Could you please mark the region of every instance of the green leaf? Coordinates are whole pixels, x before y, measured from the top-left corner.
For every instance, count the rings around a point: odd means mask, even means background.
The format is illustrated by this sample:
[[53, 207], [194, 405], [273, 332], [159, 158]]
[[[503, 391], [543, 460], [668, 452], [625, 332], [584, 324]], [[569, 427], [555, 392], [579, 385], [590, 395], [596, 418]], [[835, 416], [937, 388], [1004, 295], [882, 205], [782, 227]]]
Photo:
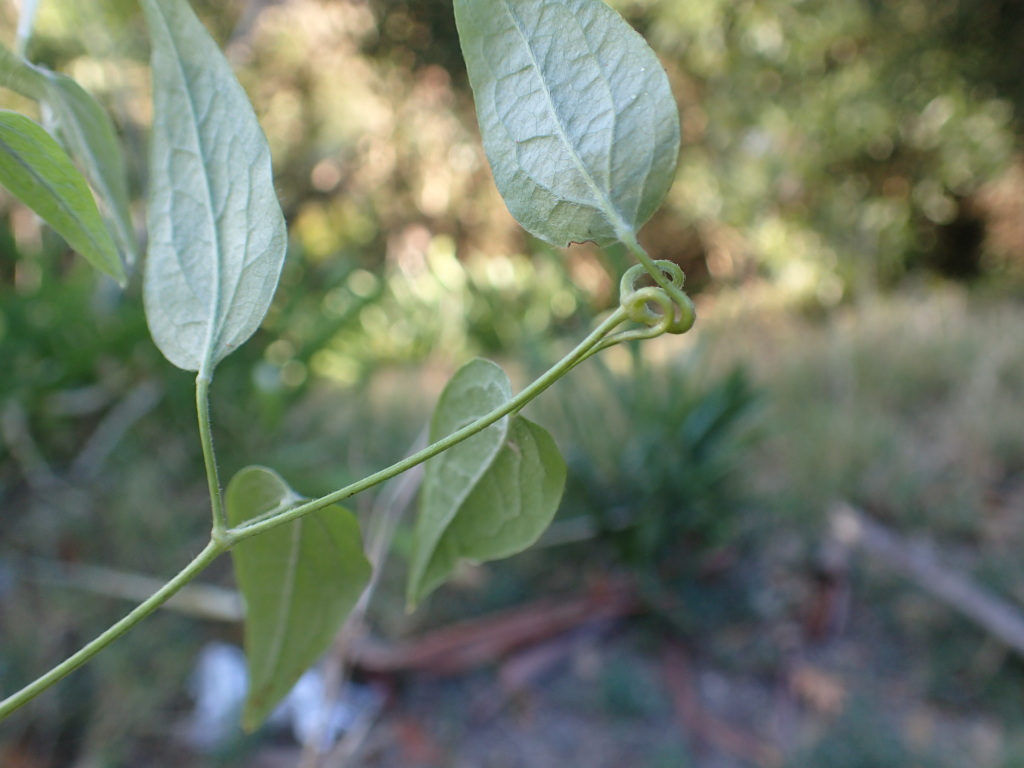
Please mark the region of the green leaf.
[[[412, 605], [438, 587], [462, 559], [479, 562], [511, 556], [534, 543], [550, 523], [560, 501], [566, 474], [565, 464], [553, 440], [544, 429], [520, 416], [506, 418], [430, 461], [426, 466], [409, 580], [408, 601]], [[441, 396], [432, 424], [431, 441], [436, 441], [482, 416], [510, 399], [511, 391], [507, 378], [497, 365], [476, 359], [458, 371]]]
[[135, 263], [138, 250], [129, 211], [129, 200], [124, 163], [114, 125], [101, 105], [71, 78], [34, 65], [0, 45], [0, 82], [27, 97], [40, 101], [49, 112], [58, 136], [71, 156], [82, 166], [89, 182], [100, 198], [110, 228], [128, 264]]
[[[359, 525], [352, 513], [336, 504], [238, 543], [232, 551], [236, 580], [246, 602], [245, 651], [249, 673], [249, 690], [242, 719], [244, 728], [251, 731], [260, 725], [301, 676], [327, 650], [370, 579], [371, 567], [363, 553]], [[256, 466], [243, 469], [233, 477], [226, 490], [226, 508], [230, 525], [236, 526], [255, 517], [290, 508], [303, 501], [273, 470]]]
[[501, 449], [460, 506], [454, 518], [439, 540], [423, 575], [417, 597], [421, 598], [441, 585], [456, 567], [460, 559], [481, 562], [504, 558], [523, 551], [537, 541], [555, 515], [563, 492], [566, 475], [566, 465], [554, 441], [544, 428], [520, 416], [511, 418], [508, 435]]
[[455, 0], [456, 21], [473, 91], [484, 145], [497, 185], [512, 215], [533, 235], [558, 246], [582, 240], [609, 245], [636, 231], [658, 208], [672, 183], [680, 142], [678, 111], [664, 70], [642, 37], [601, 0]]
[[141, 0], [153, 39], [152, 61], [154, 105], [148, 225], [150, 240], [144, 283], [145, 309], [152, 336], [165, 356], [176, 365], [209, 378], [216, 364], [251, 336], [262, 321], [273, 297], [286, 251], [286, 227], [273, 184], [269, 148], [247, 97], [217, 46], [184, 0]]
[[98, 102], [72, 79], [64, 75], [39, 69], [46, 78], [46, 92], [42, 102], [50, 111], [59, 136], [73, 158], [78, 161], [105, 209], [105, 217], [117, 243], [129, 265], [136, 261], [138, 247], [131, 219], [125, 166], [115, 128], [108, 114]]
[[42, 99], [45, 95], [47, 83], [41, 71], [22, 57], [14, 53], [0, 43], [0, 82], [5, 87], [15, 91], [28, 98], [35, 100]]
[[[414, 547], [411, 560], [408, 588], [408, 603], [414, 604], [429, 591], [423, 584], [427, 569], [441, 538], [465, 500], [500, 450], [507, 434], [509, 419], [505, 417], [427, 462], [421, 492], [421, 510], [416, 522]], [[429, 438], [432, 443], [444, 438], [507, 402], [512, 397], [511, 386], [506, 375], [497, 364], [483, 359], [475, 359], [461, 367], [447, 384], [439, 400], [432, 419]]]
[[123, 284], [125, 280], [124, 268], [86, 182], [62, 148], [42, 127], [23, 115], [0, 109], [0, 184], [33, 210], [93, 265]]

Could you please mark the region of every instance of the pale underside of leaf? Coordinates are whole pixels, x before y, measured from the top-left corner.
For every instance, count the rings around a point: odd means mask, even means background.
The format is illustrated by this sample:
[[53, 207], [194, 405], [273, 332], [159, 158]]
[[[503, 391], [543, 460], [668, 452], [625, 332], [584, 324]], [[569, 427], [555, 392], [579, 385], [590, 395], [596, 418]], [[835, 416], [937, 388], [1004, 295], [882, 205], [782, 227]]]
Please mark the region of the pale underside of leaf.
[[285, 225], [273, 184], [269, 148], [247, 97], [218, 48], [184, 0], [142, 0], [153, 42], [154, 114], [151, 156], [149, 223], [150, 243], [145, 276], [146, 312], [153, 338], [173, 364], [209, 377], [215, 365], [253, 334], [267, 311], [279, 277], [286, 249]]
[[[242, 724], [250, 731], [260, 724], [300, 677], [330, 646], [333, 638], [356, 603], [370, 577], [370, 566], [363, 553], [358, 523], [349, 511], [334, 505], [239, 543], [232, 552], [236, 578], [246, 603], [245, 647], [250, 683]], [[276, 510], [282, 510], [302, 501], [275, 472], [261, 467], [249, 467], [239, 472], [230, 482], [226, 496], [229, 523], [234, 526]]]
[[[415, 603], [420, 593], [419, 586], [438, 542], [464, 500], [500, 449], [508, 431], [508, 418], [505, 417], [468, 439], [454, 446], [427, 463], [422, 487], [420, 513], [417, 519], [409, 583], [409, 603]], [[460, 368], [449, 382], [440, 398], [431, 423], [430, 438], [433, 443], [447, 436], [507, 402], [511, 397], [511, 385], [500, 367], [489, 361], [477, 359]]]
[[71, 246], [97, 268], [123, 283], [125, 278], [123, 267], [115, 246], [102, 220], [86, 181], [60, 146], [43, 128], [25, 116], [12, 112], [0, 111], [0, 182], [58, 232]]
[[446, 580], [460, 560], [483, 562], [511, 556], [531, 546], [548, 527], [558, 507], [566, 476], [565, 463], [554, 442], [545, 429], [517, 415], [511, 421], [507, 437], [500, 451], [463, 501], [455, 516], [438, 543], [422, 580], [421, 596], [430, 592]]
[[482, 137], [497, 185], [514, 217], [531, 233], [558, 246], [589, 239], [603, 245], [621, 240], [623, 233], [634, 233], [658, 208], [673, 180], [679, 145], [678, 112], [664, 71], [643, 38], [601, 0], [455, 0], [456, 19], [475, 97]]
[[16, 36], [17, 48], [22, 54], [27, 47], [31, 37], [37, 14], [40, 3], [40, 0], [21, 0]]

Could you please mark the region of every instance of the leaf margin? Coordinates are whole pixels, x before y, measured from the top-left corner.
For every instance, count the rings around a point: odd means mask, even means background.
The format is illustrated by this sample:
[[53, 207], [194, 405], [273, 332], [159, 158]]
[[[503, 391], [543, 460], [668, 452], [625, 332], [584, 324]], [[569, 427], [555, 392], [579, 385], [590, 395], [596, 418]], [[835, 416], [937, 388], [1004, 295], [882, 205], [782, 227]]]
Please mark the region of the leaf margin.
[[[17, 198], [34, 211], [94, 267], [113, 278], [123, 286], [126, 282], [126, 275], [120, 257], [100, 214], [86, 180], [59, 143], [40, 124], [17, 112], [0, 109], [0, 153], [11, 160], [16, 168], [6, 165], [0, 171], [0, 182]], [[34, 163], [31, 156], [34, 151], [37, 155]]]
[[[276, 291], [287, 250], [287, 230], [274, 186], [269, 146], [248, 97], [216, 43], [186, 0], [140, 0], [150, 33], [154, 100], [154, 116], [150, 155], [150, 191], [147, 219], [150, 240], [143, 278], [144, 305], [151, 335], [165, 357], [173, 364], [211, 380], [215, 366], [249, 338], [260, 326]], [[193, 147], [177, 148], [170, 137], [182, 109], [195, 117], [200, 86], [206, 99], [219, 110], [228, 141], [211, 140], [205, 151], [200, 119], [191, 119], [185, 132]], [[234, 226], [215, 214], [214, 188], [225, 183], [222, 197], [242, 196], [244, 226]], [[188, 212], [189, 196], [173, 185], [201, 178], [199, 196], [206, 200], [198, 223]], [[241, 263], [229, 262], [224, 250], [241, 244], [244, 252]], [[163, 172], [191, 155], [189, 170], [175, 174]], [[250, 172], [244, 189], [232, 185], [239, 180], [239, 168]], [[222, 153], [230, 157], [216, 157], [220, 164], [214, 172], [211, 158]], [[235, 280], [227, 280], [224, 271], [236, 271]], [[174, 109], [173, 99], [179, 92], [184, 96]], [[213, 253], [197, 253], [206, 245]]]

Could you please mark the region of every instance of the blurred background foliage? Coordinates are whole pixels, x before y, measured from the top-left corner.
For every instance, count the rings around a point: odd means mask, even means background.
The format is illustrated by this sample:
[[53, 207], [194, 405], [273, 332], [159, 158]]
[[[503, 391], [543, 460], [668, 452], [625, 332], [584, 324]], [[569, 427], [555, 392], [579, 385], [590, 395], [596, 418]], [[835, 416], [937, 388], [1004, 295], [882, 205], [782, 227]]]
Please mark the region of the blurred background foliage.
[[[571, 465], [566, 500], [550, 541], [573, 554], [552, 558], [550, 548], [464, 579], [437, 600], [433, 615], [454, 616], [465, 602], [494, 607], [580, 580], [579, 567], [626, 569], [664, 597], [675, 626], [720, 663], [768, 677], [793, 651], [818, 588], [815, 560], [830, 503], [845, 498], [890, 525], [948, 546], [958, 567], [1018, 603], [1024, 599], [1024, 572], [1016, 554], [1024, 543], [1024, 163], [1020, 156], [1024, 109], [1024, 4], [1009, 0], [611, 0], [652, 43], [668, 72], [684, 123], [676, 186], [640, 237], [654, 256], [682, 264], [701, 317], [694, 333], [594, 359], [536, 405], [537, 418], [552, 427]], [[280, 289], [260, 334], [218, 369], [213, 410], [224, 477], [249, 462], [272, 465], [307, 494], [326, 492], [398, 458], [416, 441], [437, 393], [454, 367], [477, 353], [501, 360], [519, 384], [551, 363], [612, 306], [625, 255], [581, 246], [558, 252], [524, 234], [508, 215], [491, 181], [479, 138], [450, 6], [446, 0], [195, 0], [194, 5], [223, 46], [250, 94], [272, 147], [278, 188], [293, 238]], [[46, 587], [33, 562], [108, 563], [129, 571], [169, 576], [205, 537], [207, 515], [189, 376], [165, 363], [148, 340], [136, 276], [125, 295], [104, 283], [0, 189], [0, 639], [0, 688], [23, 682], [121, 615], [123, 602]], [[189, 705], [180, 682], [199, 642], [213, 634], [237, 640], [237, 629], [212, 630], [176, 616], [162, 616], [126, 640], [73, 690], [46, 698], [10, 732], [26, 743], [55, 745], [50, 765], [72, 764], [75, 755], [102, 755], [109, 765], [138, 765], [147, 740], [166, 738], [159, 713], [184, 713]], [[866, 568], [858, 583], [863, 622], [850, 641], [878, 655], [867, 661], [957, 717], [1008, 725], [988, 763], [976, 754], [962, 765], [1013, 765], [1022, 671], [959, 618]], [[124, 140], [141, 237], [149, 108], [146, 33], [136, 4], [113, 0], [43, 0], [30, 57], [74, 76], [109, 107]], [[814, 731], [793, 765], [945, 764], [928, 749], [906, 748], [897, 716], [873, 749], [842, 751], [876, 729], [875, 716], [855, 707]], [[404, 617], [384, 593], [388, 634], [411, 632], [431, 618]], [[18, 3], [2, 0], [0, 35], [11, 43]], [[867, 688], [838, 664], [853, 697], [884, 695]], [[34, 105], [2, 91], [0, 105], [35, 115]], [[166, 632], [182, 640], [162, 667]], [[230, 582], [224, 563], [208, 578]]]

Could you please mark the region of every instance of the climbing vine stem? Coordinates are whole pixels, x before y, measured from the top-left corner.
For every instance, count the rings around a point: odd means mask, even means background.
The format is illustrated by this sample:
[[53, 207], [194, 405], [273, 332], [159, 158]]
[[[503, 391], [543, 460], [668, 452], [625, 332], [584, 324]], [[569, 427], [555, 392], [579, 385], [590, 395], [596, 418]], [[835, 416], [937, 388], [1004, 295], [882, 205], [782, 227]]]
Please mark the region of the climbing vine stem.
[[[693, 302], [683, 290], [682, 272], [673, 262], [653, 260], [639, 242], [634, 231], [621, 227], [618, 234], [623, 244], [651, 276], [655, 282], [667, 295], [676, 306], [679, 314], [673, 313], [672, 320], [665, 330], [670, 333], [681, 334], [691, 329], [696, 319], [696, 312]], [[673, 266], [675, 271], [670, 271], [669, 265]]]
[[[233, 528], [228, 528], [213, 447], [208, 398], [209, 377], [198, 376], [196, 386], [197, 415], [213, 515], [213, 529], [210, 542], [189, 564], [144, 602], [73, 655], [0, 703], [0, 721], [81, 666], [160, 607], [218, 557], [239, 542], [341, 501], [390, 479], [431, 458], [488, 427], [500, 419], [517, 412], [582, 362], [597, 352], [624, 341], [650, 338], [666, 333], [681, 333], [693, 325], [693, 304], [682, 290], [683, 274], [675, 263], [651, 260], [645, 253], [641, 263], [627, 271], [621, 282], [620, 305], [565, 357], [509, 401], [474, 422], [401, 461], [328, 495], [261, 516]], [[651, 274], [658, 286], [636, 287], [644, 271]], [[616, 329], [629, 321], [641, 327], [615, 333]]]
[[183, 569], [166, 583], [155, 593], [120, 620], [78, 651], [20, 690], [0, 702], [0, 720], [2, 720], [90, 660], [102, 650], [150, 615], [192, 580], [226, 550], [228, 546], [212, 541]]

